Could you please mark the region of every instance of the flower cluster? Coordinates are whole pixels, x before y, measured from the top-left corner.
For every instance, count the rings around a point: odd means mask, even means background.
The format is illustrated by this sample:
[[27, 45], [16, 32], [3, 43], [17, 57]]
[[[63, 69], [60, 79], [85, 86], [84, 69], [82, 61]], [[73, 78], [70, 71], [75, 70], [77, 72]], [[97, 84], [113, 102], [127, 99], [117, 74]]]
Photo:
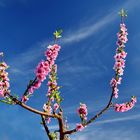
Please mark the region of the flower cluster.
[[119, 104], [115, 104], [114, 107], [115, 111], [118, 112], [125, 112], [133, 108], [135, 104], [137, 101], [136, 97], [134, 95], [131, 99], [131, 101], [126, 103]]
[[115, 59], [115, 63], [113, 69], [114, 69], [116, 73], [116, 77], [111, 80], [110, 84], [113, 89], [113, 93], [115, 98], [118, 98], [118, 84], [121, 84], [121, 79], [122, 81], [121, 75], [122, 77], [125, 66], [125, 59], [127, 55], [127, 54], [124, 49], [125, 47], [125, 43], [128, 41], [127, 36], [128, 35], [126, 27], [124, 23], [123, 23], [121, 24], [120, 25], [120, 30], [117, 34], [118, 38], [117, 42], [118, 48], [116, 49], [116, 53], [114, 57]]
[[[44, 104], [43, 107], [44, 112], [46, 112], [48, 114], [52, 114], [53, 110], [54, 112], [58, 110], [59, 106], [58, 102], [57, 104], [56, 102], [53, 106], [53, 109], [50, 103], [49, 101], [48, 103]], [[49, 117], [47, 117], [45, 118], [47, 123], [49, 124], [51, 122], [51, 118]]]
[[8, 73], [5, 71], [8, 67], [6, 63], [5, 62], [1, 62], [0, 65], [0, 95], [1, 97], [5, 97], [6, 95], [6, 93], [10, 93], [10, 90], [8, 90], [10, 86], [9, 82]]
[[52, 45], [54, 46], [49, 45], [48, 48], [45, 53], [46, 59], [47, 60], [42, 60], [38, 65], [35, 71], [36, 76], [36, 80], [35, 81], [29, 89], [28, 92], [28, 95], [26, 95], [25, 94], [22, 98], [23, 103], [24, 102], [28, 100], [28, 96], [29, 95], [33, 94], [34, 90], [39, 88], [40, 87], [42, 82], [46, 79], [46, 77], [49, 73], [51, 71], [52, 67], [53, 66], [58, 55], [59, 49], [60, 51], [60, 46], [56, 44]]
[[61, 93], [58, 91], [60, 87], [57, 85], [57, 66], [55, 63], [52, 67], [52, 69], [49, 76], [49, 80], [47, 86], [48, 84], [48, 90], [47, 94], [49, 101], [54, 102], [55, 99], [56, 101], [56, 102], [60, 103], [61, 99], [59, 94]]
[[88, 111], [87, 108], [86, 104], [84, 104], [80, 103], [80, 106], [77, 111], [79, 115], [82, 120], [87, 120]]
[[[58, 91], [60, 87], [57, 85], [57, 66], [55, 63], [52, 67], [51, 71], [49, 75], [49, 80], [47, 86], [48, 86], [48, 90], [47, 94], [48, 100], [47, 104], [50, 106], [53, 111], [54, 112], [55, 112], [59, 109], [60, 105], [59, 105], [61, 101], [60, 92]], [[51, 121], [50, 118], [47, 117], [46, 119], [48, 123]], [[45, 111], [44, 107], [43, 108]], [[54, 102], [55, 100], [55, 104]], [[45, 105], [46, 107], [46, 104]]]
[[[125, 66], [125, 59], [127, 55], [127, 54], [124, 49], [125, 48], [125, 44], [128, 40], [127, 37], [128, 33], [127, 32], [126, 26], [123, 22], [121, 25], [120, 23], [120, 30], [117, 34], [118, 38], [117, 42], [118, 48], [116, 49], [116, 53], [114, 57], [115, 59], [115, 64], [113, 68], [115, 71], [115, 78], [112, 78], [111, 82], [110, 83], [110, 84], [112, 88], [113, 94], [115, 98], [118, 98], [118, 94], [119, 88], [118, 90], [118, 85], [121, 84], [122, 77], [121, 77], [123, 74]], [[119, 104], [115, 104], [114, 107], [115, 111], [120, 112], [124, 112], [130, 110], [135, 105], [136, 101], [136, 97], [133, 96], [130, 102]]]
[[116, 80], [115, 78], [112, 78], [111, 82], [110, 80], [110, 84], [113, 89], [113, 94], [115, 98], [118, 98], [118, 93], [119, 89], [116, 87], [120, 84], [121, 84], [122, 77], [120, 77]]
[[[57, 110], [59, 107], [59, 106], [56, 102], [53, 106], [53, 109], [52, 107], [50, 103], [51, 102], [44, 104], [43, 107], [44, 112], [46, 112], [48, 114], [52, 114], [52, 112]], [[49, 124], [51, 122], [51, 118], [49, 117], [47, 117], [45, 118], [47, 123]]]

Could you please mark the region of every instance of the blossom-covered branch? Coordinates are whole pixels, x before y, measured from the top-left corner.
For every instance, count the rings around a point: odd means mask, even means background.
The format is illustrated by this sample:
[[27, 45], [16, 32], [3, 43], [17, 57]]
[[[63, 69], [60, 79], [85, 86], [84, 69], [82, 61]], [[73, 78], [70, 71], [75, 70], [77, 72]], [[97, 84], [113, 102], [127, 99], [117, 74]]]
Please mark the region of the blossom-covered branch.
[[56, 44], [52, 45], [54, 46], [50, 45], [49, 44], [48, 48], [45, 53], [46, 59], [47, 60], [43, 60], [40, 62], [39, 63], [35, 71], [36, 77], [32, 82], [31, 80], [31, 85], [29, 82], [29, 85], [22, 98], [22, 102], [26, 102], [32, 94], [33, 94], [34, 90], [38, 89], [41, 85], [41, 83], [45, 80], [47, 75], [51, 72], [52, 66], [53, 66], [58, 55], [58, 53], [60, 50], [60, 46]]
[[[127, 15], [126, 11], [122, 9], [119, 13], [121, 17], [120, 31], [117, 34], [118, 39], [117, 42], [117, 46], [115, 57], [114, 55], [115, 60], [115, 64], [113, 68], [115, 71], [115, 77], [113, 78], [112, 79], [110, 83], [112, 89], [112, 93], [110, 97], [110, 99], [106, 107], [103, 109], [97, 114], [88, 121], [87, 122], [83, 121], [80, 123], [76, 125], [76, 128], [65, 132], [65, 134], [71, 134], [76, 132], [79, 131], [83, 130], [84, 128], [85, 127], [94, 121], [101, 115], [111, 107], [114, 107], [115, 111], [120, 112], [124, 112], [129, 110], [133, 108], [136, 102], [136, 97], [134, 96], [133, 95], [130, 102], [128, 102], [120, 104], [115, 104], [113, 105], [112, 101], [113, 97], [116, 98], [118, 98], [118, 94], [119, 88], [118, 90], [118, 85], [121, 84], [122, 77], [121, 77], [123, 74], [125, 66], [125, 59], [127, 55], [124, 48], [125, 48], [125, 43], [128, 41], [127, 36], [128, 35], [126, 26], [124, 22], [124, 18], [128, 16]], [[79, 111], [80, 117], [81, 118], [83, 119], [85, 117], [83, 117], [86, 113], [87, 111], [85, 107], [80, 107]], [[85, 104], [84, 106], [86, 106]], [[83, 113], [80, 113], [81, 112]]]

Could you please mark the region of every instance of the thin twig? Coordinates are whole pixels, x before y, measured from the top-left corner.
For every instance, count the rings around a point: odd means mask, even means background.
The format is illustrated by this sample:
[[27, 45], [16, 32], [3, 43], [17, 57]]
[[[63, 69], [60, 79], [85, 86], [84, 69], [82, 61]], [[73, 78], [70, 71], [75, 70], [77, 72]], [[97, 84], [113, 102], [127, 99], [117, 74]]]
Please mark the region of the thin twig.
[[44, 119], [43, 115], [41, 115], [42, 121], [42, 123], [48, 136], [50, 140], [53, 140], [50, 134], [50, 132], [48, 126], [46, 125], [45, 118]]
[[60, 140], [64, 140], [65, 135], [64, 132], [65, 128], [64, 128], [63, 115], [63, 111], [61, 109], [59, 113], [59, 118], [57, 118], [59, 125], [60, 139]]

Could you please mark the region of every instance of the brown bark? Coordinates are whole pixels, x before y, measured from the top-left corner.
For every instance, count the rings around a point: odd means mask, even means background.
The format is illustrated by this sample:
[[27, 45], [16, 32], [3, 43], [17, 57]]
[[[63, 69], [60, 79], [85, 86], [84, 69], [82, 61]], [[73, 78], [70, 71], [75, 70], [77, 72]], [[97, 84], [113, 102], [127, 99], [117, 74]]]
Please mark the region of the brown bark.
[[50, 132], [48, 126], [46, 124], [45, 119], [41, 114], [42, 123], [46, 132], [48, 136], [49, 140], [53, 140], [50, 134]]

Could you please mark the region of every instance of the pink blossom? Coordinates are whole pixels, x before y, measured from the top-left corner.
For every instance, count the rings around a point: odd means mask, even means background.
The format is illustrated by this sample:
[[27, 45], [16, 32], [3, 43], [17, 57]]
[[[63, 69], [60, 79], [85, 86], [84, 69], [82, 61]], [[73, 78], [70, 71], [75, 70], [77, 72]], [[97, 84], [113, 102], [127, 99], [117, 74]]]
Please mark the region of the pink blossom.
[[5, 71], [8, 67], [8, 66], [5, 62], [1, 62], [3, 63], [0, 63], [0, 95], [1, 97], [5, 97], [7, 92], [10, 93], [10, 90], [8, 90], [10, 86], [9, 81], [8, 74], [9, 73]]
[[85, 127], [81, 124], [76, 124], [76, 130], [78, 131], [82, 131], [84, 128]]
[[127, 55], [128, 54], [124, 51], [123, 51], [120, 53], [121, 57], [125, 59]]
[[32, 86], [31, 86], [28, 91], [31, 95], [34, 91], [36, 89]]
[[48, 63], [49, 62], [41, 61], [38, 65], [36, 71], [36, 75], [38, 80], [42, 82], [46, 79], [47, 74], [48, 74], [50, 69]]
[[56, 58], [60, 49], [60, 46], [56, 44], [52, 45], [54, 46], [49, 46], [48, 50], [45, 52], [45, 56], [46, 56], [48, 61], [52, 61], [56, 60]]
[[0, 65], [0, 70], [4, 70], [8, 68], [8, 66], [5, 62], [1, 62]]
[[[59, 86], [57, 84], [57, 80], [56, 82], [57, 78], [56, 75], [57, 69], [57, 65], [55, 65], [57, 64], [53, 65], [49, 76], [49, 80], [47, 86], [48, 84], [48, 91], [47, 95], [49, 99], [49, 100], [53, 102], [55, 98], [53, 92], [54, 93], [58, 93]], [[53, 93], [53, 96], [50, 95], [52, 95]]]
[[0, 97], [4, 97], [4, 90], [2, 90], [4, 89], [0, 90]]
[[123, 59], [119, 59], [119, 60], [115, 62], [114, 68], [116, 71], [121, 68], [124, 68], [125, 66], [125, 60]]
[[125, 112], [133, 108], [135, 104], [137, 101], [136, 102], [136, 97], [133, 96], [131, 99], [131, 101], [126, 103], [119, 104], [115, 104], [114, 107], [115, 111], [118, 112]]
[[119, 61], [122, 57], [120, 53], [117, 53], [114, 57], [116, 61]]
[[119, 77], [117, 83], [117, 84], [121, 84], [122, 77]]
[[56, 80], [52, 82], [50, 81], [49, 80], [47, 85], [51, 87], [56, 87], [57, 85], [57, 84]]
[[5, 80], [3, 83], [3, 87], [4, 86], [8, 88], [10, 87], [10, 86], [9, 82]]
[[1, 80], [0, 83], [0, 87], [3, 86], [3, 82]]
[[60, 51], [60, 46], [56, 44], [52, 45], [53, 46], [49, 45], [47, 50], [45, 52], [45, 56], [47, 57], [46, 60], [42, 60], [38, 65], [35, 71], [36, 77], [37, 77], [37, 81], [30, 87], [29, 92], [32, 93], [33, 93], [35, 89], [38, 89], [41, 85], [41, 84], [46, 78], [46, 77], [50, 72], [52, 68], [52, 66], [53, 66], [58, 55], [59, 49]]
[[34, 88], [37, 89], [41, 86], [41, 81], [36, 81], [33, 85]]
[[132, 96], [131, 101], [134, 105], [137, 101], [137, 98], [134, 96]]
[[118, 91], [119, 91], [117, 87], [115, 87], [114, 90], [113, 94], [115, 98], [118, 98]]
[[61, 47], [57, 44], [54, 44], [53, 46], [56, 51], [59, 51]]
[[[52, 54], [52, 50], [50, 49], [46, 51], [46, 56], [49, 58], [50, 58]], [[51, 59], [49, 59], [49, 60], [50, 60]]]
[[26, 102], [30, 99], [26, 97], [28, 96], [23, 96], [22, 99], [21, 99], [24, 104]]
[[88, 111], [87, 108], [86, 104], [84, 104], [80, 103], [80, 106], [77, 111], [81, 118], [85, 120], [87, 120]]
[[59, 107], [58, 103], [55, 103], [54, 106], [54, 111], [56, 111]]
[[117, 86], [117, 82], [116, 79], [112, 78], [112, 80], [110, 82], [111, 87], [116, 87]]
[[124, 70], [125, 69], [121, 68], [119, 69], [118, 70], [118, 75], [122, 76], [123, 74]]
[[125, 43], [128, 41], [127, 36], [128, 35], [126, 27], [124, 23], [122, 24], [120, 24], [120, 30], [117, 34], [118, 39], [116, 44], [118, 45], [117, 50], [116, 48], [116, 53], [114, 57], [115, 59], [115, 63], [113, 69], [114, 69], [116, 73], [115, 74], [115, 78], [112, 78], [111, 82], [110, 83], [110, 84], [113, 89], [113, 94], [115, 98], [118, 98], [118, 91], [119, 91], [117, 86], [119, 85], [117, 84], [121, 84], [122, 77], [119, 76], [122, 76], [124, 71], [125, 65], [125, 59], [127, 55], [128, 54], [124, 51]]
[[43, 109], [43, 110], [49, 114], [53, 113], [52, 112], [52, 109], [50, 105], [44, 104]]

